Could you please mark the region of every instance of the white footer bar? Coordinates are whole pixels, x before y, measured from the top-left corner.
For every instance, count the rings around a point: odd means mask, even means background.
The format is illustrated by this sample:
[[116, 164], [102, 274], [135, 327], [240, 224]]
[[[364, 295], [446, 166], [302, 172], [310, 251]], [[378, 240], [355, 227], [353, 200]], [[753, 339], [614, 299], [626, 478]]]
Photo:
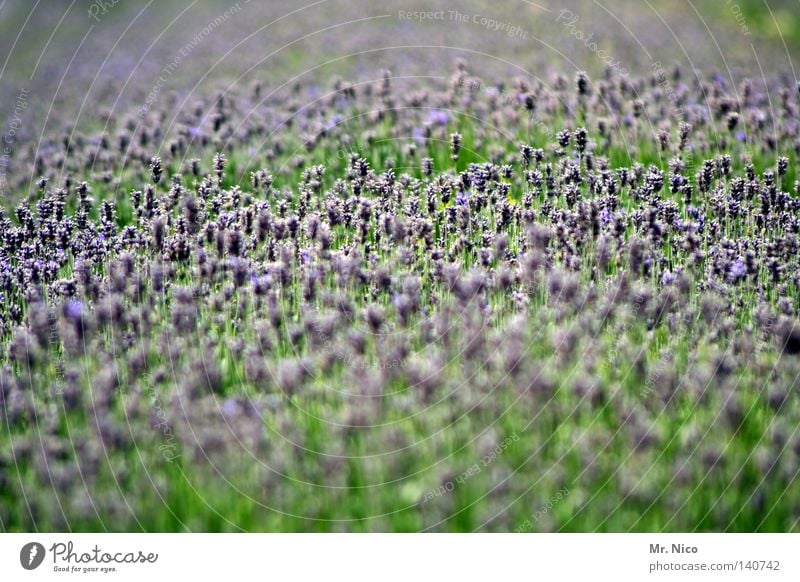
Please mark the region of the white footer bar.
[[800, 580], [800, 534], [194, 534], [0, 534], [0, 580], [128, 580], [165, 579], [169, 576], [200, 576], [205, 579], [232, 580], [239, 576], [258, 574], [262, 580], [323, 580], [327, 582], [457, 580], [577, 580], [581, 579], [627, 581], [713, 580], [760, 581]]

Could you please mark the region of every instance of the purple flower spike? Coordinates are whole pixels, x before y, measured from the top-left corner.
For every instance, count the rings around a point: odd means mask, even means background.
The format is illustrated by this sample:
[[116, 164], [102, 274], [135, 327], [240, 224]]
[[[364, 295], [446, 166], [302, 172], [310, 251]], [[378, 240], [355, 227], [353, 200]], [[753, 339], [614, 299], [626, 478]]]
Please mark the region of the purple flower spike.
[[747, 273], [747, 269], [745, 263], [740, 256], [732, 265], [730, 269], [730, 274], [732, 278], [736, 281], [744, 278]]
[[434, 125], [444, 126], [448, 123], [449, 119], [449, 114], [445, 111], [436, 109], [430, 112], [427, 117], [426, 122], [427, 124]]
[[83, 304], [79, 301], [71, 300], [66, 303], [65, 309], [65, 313], [68, 318], [73, 319], [78, 319], [82, 314], [83, 308]]

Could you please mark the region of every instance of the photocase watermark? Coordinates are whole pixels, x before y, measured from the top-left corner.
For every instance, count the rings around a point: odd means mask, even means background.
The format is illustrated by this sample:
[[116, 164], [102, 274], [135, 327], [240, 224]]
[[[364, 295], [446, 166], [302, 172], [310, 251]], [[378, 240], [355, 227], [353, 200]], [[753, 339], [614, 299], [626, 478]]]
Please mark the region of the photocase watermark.
[[113, 573], [118, 572], [118, 565], [131, 565], [135, 564], [142, 565], [153, 564], [159, 559], [159, 554], [151, 552], [146, 553], [142, 550], [130, 551], [105, 551], [97, 545], [86, 551], [76, 551], [73, 541], [54, 543], [49, 549], [52, 559], [54, 573]]
[[674, 367], [674, 357], [671, 357], [666, 360], [659, 360], [653, 368], [640, 392], [640, 398], [647, 398], [652, 392], [654, 388], [660, 381], [665, 372], [666, 372]]
[[238, 2], [211, 21], [198, 31], [192, 39], [182, 47], [178, 51], [170, 62], [162, 68], [159, 78], [148, 94], [143, 105], [137, 113], [140, 118], [144, 117], [158, 98], [162, 90], [172, 75], [176, 72], [183, 61], [187, 59], [196, 48], [210, 35], [242, 9], [242, 4], [249, 4], [252, 0], [246, 0], [242, 3]]
[[526, 519], [522, 524], [513, 531], [516, 533], [521, 533], [529, 531], [533, 529], [535, 523], [540, 519], [547, 514], [561, 501], [569, 494], [569, 489], [565, 486], [559, 490], [554, 494], [532, 514], [530, 518]]
[[[371, 150], [379, 145], [393, 140], [404, 139], [409, 145], [410, 156], [416, 155], [417, 147], [429, 140], [438, 141], [435, 131], [446, 127], [461, 114], [457, 112], [441, 108], [426, 108], [427, 114], [418, 126], [413, 128], [411, 134], [403, 138], [382, 138], [374, 137], [341, 143], [336, 152], [336, 158], [340, 161], [347, 161], [354, 157], [366, 156]], [[555, 140], [557, 133], [552, 123], [536, 116], [536, 98], [532, 95], [514, 91], [507, 88], [465, 76], [461, 76], [451, 85], [455, 88], [465, 88], [472, 92], [492, 92], [493, 104], [497, 107], [509, 107], [522, 111], [527, 118], [529, 131], [537, 130], [545, 140]], [[342, 119], [335, 118], [327, 128], [328, 132], [342, 124]]]
[[660, 61], [654, 61], [651, 66], [651, 70], [655, 75], [660, 87], [664, 92], [667, 99], [674, 109], [678, 121], [685, 121], [685, 113], [672, 84]]
[[581, 18], [568, 9], [561, 9], [556, 18], [556, 22], [562, 24], [569, 32], [569, 34], [582, 43], [591, 51], [604, 63], [608, 66], [616, 70], [623, 75], [628, 75], [628, 70], [617, 60], [604, 49], [599, 47], [594, 37], [594, 33], [587, 34], [577, 26]]
[[153, 385], [149, 374], [145, 373], [142, 377], [148, 397], [155, 414], [155, 419], [154, 428], [160, 432], [164, 440], [158, 447], [164, 457], [168, 462], [172, 462], [181, 456], [178, 450], [176, 439], [161, 401]]
[[64, 372], [66, 363], [60, 351], [61, 342], [58, 330], [57, 320], [53, 317], [49, 322], [48, 345], [50, 349], [57, 353], [54, 359], [54, 364], [56, 376], [55, 379], [55, 394], [60, 397], [65, 393], [64, 382], [65, 376]]
[[465, 24], [474, 24], [493, 32], [501, 32], [510, 38], [520, 38], [524, 40], [528, 40], [530, 33], [518, 25], [499, 20], [476, 13], [462, 13], [456, 10], [422, 11], [412, 11], [398, 10], [398, 20], [407, 20], [419, 22], [426, 21], [444, 21], [455, 22]]
[[365, 140], [356, 140], [356, 141], [342, 146], [337, 149], [336, 156], [339, 160], [348, 160], [353, 156], [360, 156], [369, 152], [374, 147], [375, 141]]
[[[330, 353], [345, 366], [360, 370], [372, 369], [377, 370], [388, 370], [404, 368], [408, 363], [408, 358], [393, 358], [375, 361], [359, 360], [355, 362], [351, 352], [335, 341], [329, 332], [317, 320], [310, 325], [313, 336], [318, 345], [314, 348], [316, 353]], [[382, 323], [376, 334], [381, 335], [393, 334], [397, 327], [394, 322], [387, 321]]]
[[8, 188], [7, 173], [10, 165], [14, 145], [17, 139], [17, 135], [22, 126], [22, 115], [28, 107], [28, 99], [31, 92], [27, 89], [21, 89], [17, 95], [14, 103], [14, 107], [8, 119], [6, 129], [0, 145], [0, 194]]
[[411, 20], [419, 22], [429, 20], [437, 20], [441, 21], [446, 20], [446, 11], [443, 10], [439, 11], [412, 11], [398, 10], [398, 19], [403, 20]]
[[89, 7], [87, 11], [89, 17], [99, 23], [100, 20], [99, 16], [105, 15], [117, 4], [122, 0], [95, 0]]
[[751, 32], [748, 25], [745, 17], [740, 6], [731, 0], [726, 0], [726, 4], [728, 8], [736, 20], [741, 32], [746, 36], [751, 36]]
[[26, 570], [34, 570], [41, 565], [46, 555], [45, 549], [43, 545], [37, 542], [30, 542], [23, 546], [20, 552], [20, 565]]
[[[605, 371], [617, 369], [620, 352], [620, 346], [629, 330], [631, 326], [631, 321], [625, 320], [620, 330], [615, 330], [615, 339], [606, 356], [602, 364]], [[638, 293], [635, 298], [631, 318], [636, 319], [645, 303], [645, 297]]]
[[449, 479], [434, 489], [427, 491], [423, 496], [419, 504], [424, 504], [434, 499], [454, 491], [457, 485], [463, 484], [486, 468], [513, 443], [519, 440], [519, 436], [515, 433], [505, 439], [496, 445], [494, 449], [482, 457], [480, 461], [474, 463], [453, 479]]
[[21, 548], [19, 557], [21, 566], [26, 570], [35, 570], [43, 564], [49, 552], [52, 562], [52, 572], [76, 574], [115, 573], [119, 571], [118, 565], [144, 565], [156, 563], [159, 557], [159, 553], [145, 552], [141, 550], [127, 551], [104, 550], [97, 545], [87, 550], [78, 550], [72, 541], [53, 543], [47, 551], [40, 542], [29, 542]]
[[536, 102], [531, 96], [520, 93], [515, 93], [503, 88], [499, 88], [493, 85], [489, 85], [482, 81], [478, 82], [462, 77], [455, 84], [456, 87], [468, 87], [472, 90], [477, 91], [485, 91], [490, 90], [496, 92], [497, 101], [497, 105], [501, 107], [507, 106], [522, 111], [527, 115], [529, 131], [537, 130], [547, 140], [555, 140], [557, 133], [553, 124], [536, 116]]

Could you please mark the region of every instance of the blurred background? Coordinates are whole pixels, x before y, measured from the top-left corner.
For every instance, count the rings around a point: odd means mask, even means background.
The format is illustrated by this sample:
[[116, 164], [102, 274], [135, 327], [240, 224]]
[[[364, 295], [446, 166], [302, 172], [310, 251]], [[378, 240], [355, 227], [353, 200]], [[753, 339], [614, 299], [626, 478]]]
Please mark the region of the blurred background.
[[38, 140], [49, 124], [68, 123], [89, 131], [109, 111], [124, 112], [157, 104], [161, 111], [176, 103], [191, 103], [192, 96], [262, 83], [266, 93], [289, 90], [294, 84], [325, 84], [336, 78], [360, 81], [379, 78], [383, 68], [412, 85], [449, 77], [458, 58], [466, 61], [470, 73], [491, 81], [518, 76], [551, 82], [555, 70], [571, 77], [580, 68], [598, 76], [608, 66], [634, 74], [651, 73], [660, 63], [666, 71], [679, 62], [688, 75], [715, 72], [734, 83], [747, 76], [758, 80], [777, 75], [796, 78], [795, 62], [800, 46], [799, 0], [571, 0], [563, 2], [540, 0], [473, 1], [398, 0], [376, 3], [368, 0], [264, 1], [172, 0], [165, 2], [138, 0], [1, 0], [0, 5], [0, 114], [14, 130], [13, 141]]

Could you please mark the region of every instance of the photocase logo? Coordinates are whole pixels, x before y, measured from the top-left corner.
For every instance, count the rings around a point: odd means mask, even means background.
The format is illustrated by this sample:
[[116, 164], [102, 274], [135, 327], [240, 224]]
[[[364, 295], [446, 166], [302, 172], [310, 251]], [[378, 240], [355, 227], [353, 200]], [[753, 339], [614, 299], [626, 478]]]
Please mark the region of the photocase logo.
[[45, 557], [45, 549], [43, 545], [37, 542], [31, 542], [24, 545], [20, 552], [20, 562], [23, 568], [27, 570], [33, 570], [40, 566]]

